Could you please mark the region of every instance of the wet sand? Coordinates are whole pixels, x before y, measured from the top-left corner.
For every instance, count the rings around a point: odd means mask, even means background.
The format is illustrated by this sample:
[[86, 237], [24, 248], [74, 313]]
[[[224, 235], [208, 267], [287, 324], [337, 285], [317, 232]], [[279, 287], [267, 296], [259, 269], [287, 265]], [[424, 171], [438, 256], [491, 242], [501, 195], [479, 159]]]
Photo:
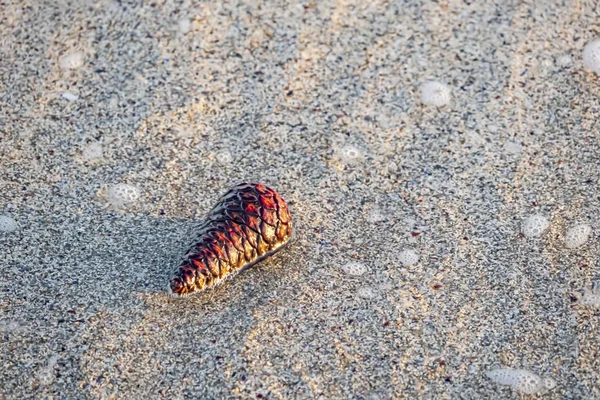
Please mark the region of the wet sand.
[[[19, 229], [0, 235], [0, 399], [93, 398], [138, 399], [144, 398], [507, 399], [524, 397], [511, 389], [491, 382], [484, 373], [498, 367], [521, 368], [556, 380], [557, 387], [543, 396], [549, 399], [600, 399], [600, 309], [573, 303], [578, 291], [600, 279], [598, 227], [600, 77], [582, 66], [582, 48], [599, 34], [599, 10], [594, 1], [484, 2], [391, 2], [385, 1], [227, 2], [39, 1], [12, 1], [0, 5], [0, 178], [0, 213], [16, 220]], [[294, 242], [281, 252], [211, 291], [181, 300], [170, 298], [165, 290], [171, 272], [201, 217], [231, 185], [245, 181], [262, 182], [277, 190], [290, 205], [296, 229]], [[451, 88], [451, 105], [438, 108], [421, 104], [420, 87], [433, 79]], [[106, 189], [121, 182], [139, 188], [140, 198], [126, 207], [107, 207]], [[588, 244], [572, 251], [564, 246], [564, 230], [578, 222], [594, 228]], [[520, 234], [522, 220], [535, 213], [549, 217], [550, 227], [538, 240]], [[416, 265], [403, 266], [400, 253], [410, 247], [421, 256]]]

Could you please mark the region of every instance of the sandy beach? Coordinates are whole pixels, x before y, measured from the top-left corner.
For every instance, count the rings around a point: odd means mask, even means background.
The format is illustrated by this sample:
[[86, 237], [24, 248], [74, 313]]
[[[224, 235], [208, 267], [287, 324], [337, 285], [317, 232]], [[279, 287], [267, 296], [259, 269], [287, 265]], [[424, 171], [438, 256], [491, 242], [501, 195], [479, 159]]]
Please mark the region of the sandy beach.
[[[16, 224], [0, 232], [0, 399], [552, 399], [600, 399], [600, 304], [594, 306], [592, 284], [599, 282], [600, 76], [584, 66], [581, 55], [585, 45], [600, 36], [600, 9], [596, 1], [385, 1], [381, 0], [265, 1], [61, 1], [8, 0], [0, 4], [0, 216]], [[261, 182], [276, 190], [289, 203], [296, 237], [287, 248], [218, 287], [183, 300], [167, 296], [169, 276], [203, 216], [226, 190], [239, 182]], [[522, 369], [555, 381], [557, 387], [529, 396], [489, 379], [486, 372], [499, 368]], [[449, 105], [423, 105], [421, 87], [432, 80], [449, 88]], [[593, 228], [587, 242], [576, 248], [565, 247], [565, 231], [579, 223]], [[539, 238], [523, 235], [523, 221], [534, 214], [546, 217], [550, 225]], [[121, 183], [137, 190], [128, 204], [112, 202], [111, 191]], [[419, 262], [405, 266], [407, 248]]]

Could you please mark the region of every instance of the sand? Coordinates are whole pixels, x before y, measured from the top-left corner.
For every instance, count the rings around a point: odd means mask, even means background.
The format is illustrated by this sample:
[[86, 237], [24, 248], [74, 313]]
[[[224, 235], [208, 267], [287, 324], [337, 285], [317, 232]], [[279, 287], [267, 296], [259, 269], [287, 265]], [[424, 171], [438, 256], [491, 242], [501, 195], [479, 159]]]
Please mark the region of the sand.
[[[583, 67], [582, 48], [600, 34], [600, 11], [595, 1], [476, 2], [450, 1], [202, 1], [57, 1], [10, 0], [0, 5], [0, 213], [16, 220], [18, 229], [0, 234], [0, 398], [137, 399], [231, 398], [304, 399], [509, 399], [523, 396], [486, 378], [486, 371], [504, 367], [529, 370], [558, 384], [542, 397], [550, 399], [600, 399], [600, 308], [576, 303], [577, 293], [600, 279], [598, 221], [600, 76]], [[212, 291], [181, 300], [168, 297], [164, 287], [198, 220], [231, 185], [256, 180], [275, 188], [290, 204], [297, 236], [290, 247]], [[437, 108], [421, 104], [421, 86], [435, 80], [451, 88], [451, 104]], [[580, 222], [592, 225], [591, 239], [579, 249], [565, 248], [564, 230]], [[116, 208], [106, 203], [110, 187], [123, 183], [139, 189], [138, 199]], [[548, 217], [551, 227], [538, 239], [520, 234], [522, 220], [536, 213]], [[404, 266], [402, 251], [408, 248], [420, 254], [417, 264]]]

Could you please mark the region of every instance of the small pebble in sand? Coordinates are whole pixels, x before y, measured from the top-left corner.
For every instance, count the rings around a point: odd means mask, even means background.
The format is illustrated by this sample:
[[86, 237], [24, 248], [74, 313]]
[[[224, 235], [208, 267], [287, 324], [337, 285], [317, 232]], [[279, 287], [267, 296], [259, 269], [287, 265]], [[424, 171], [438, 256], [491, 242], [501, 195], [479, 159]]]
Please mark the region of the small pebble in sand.
[[415, 250], [411, 249], [404, 249], [399, 255], [398, 259], [401, 264], [406, 267], [409, 266], [416, 264], [419, 260], [419, 255]]
[[10, 233], [11, 232], [15, 231], [18, 227], [18, 226], [15, 220], [9, 217], [4, 215], [0, 215], [0, 232]]
[[103, 154], [103, 149], [102, 145], [98, 142], [93, 142], [88, 145], [88, 146], [84, 148], [82, 152], [82, 156], [83, 160], [87, 161], [91, 161], [96, 160], [102, 158]]
[[222, 150], [215, 154], [215, 158], [218, 164], [225, 166], [230, 165], [233, 161], [233, 157], [231, 153], [227, 150]]
[[501, 368], [492, 370], [486, 373], [487, 377], [498, 384], [510, 386], [517, 391], [526, 394], [534, 394], [550, 390], [556, 387], [556, 382], [550, 378], [543, 378], [527, 370], [519, 369], [505, 369]]
[[549, 226], [549, 220], [544, 216], [539, 214], [530, 216], [524, 220], [522, 226], [521, 230], [523, 234], [527, 237], [531, 238], [540, 237], [543, 233]]
[[115, 207], [120, 207], [129, 204], [133, 203], [140, 198], [140, 192], [138, 188], [134, 186], [126, 184], [117, 184], [108, 188], [108, 199], [111, 205]]
[[356, 276], [360, 276], [366, 273], [367, 269], [365, 265], [361, 263], [357, 262], [350, 262], [348, 263], [343, 265], [341, 268], [343, 272], [349, 275]]
[[505, 149], [507, 153], [514, 154], [520, 154], [522, 151], [522, 146], [518, 143], [510, 141], [509, 141], [505, 143]]
[[73, 52], [66, 55], [62, 57], [59, 63], [60, 68], [65, 69], [77, 69], [83, 66], [84, 58], [83, 53], [79, 52]]
[[565, 235], [565, 246], [570, 249], [574, 249], [580, 247], [586, 243], [592, 231], [591, 226], [586, 224], [581, 224], [572, 227], [568, 229]]
[[178, 21], [178, 25], [179, 31], [183, 34], [187, 34], [191, 29], [191, 22], [188, 18], [184, 18]]
[[583, 54], [583, 62], [586, 67], [598, 74], [600, 74], [600, 38], [587, 44], [584, 49]]
[[356, 147], [351, 145], [347, 145], [338, 149], [337, 153], [340, 160], [343, 164], [350, 165], [356, 164], [360, 162], [363, 158], [363, 153]]
[[557, 63], [559, 66], [566, 67], [572, 64], [572, 59], [570, 55], [566, 54], [561, 56], [557, 59]]
[[436, 81], [431, 81], [424, 84], [421, 89], [421, 99], [423, 104], [437, 107], [441, 107], [449, 104], [451, 97], [451, 93], [450, 88], [446, 85], [440, 82]]
[[78, 98], [78, 96], [74, 94], [66, 92], [61, 94], [61, 97], [69, 101], [76, 101]]

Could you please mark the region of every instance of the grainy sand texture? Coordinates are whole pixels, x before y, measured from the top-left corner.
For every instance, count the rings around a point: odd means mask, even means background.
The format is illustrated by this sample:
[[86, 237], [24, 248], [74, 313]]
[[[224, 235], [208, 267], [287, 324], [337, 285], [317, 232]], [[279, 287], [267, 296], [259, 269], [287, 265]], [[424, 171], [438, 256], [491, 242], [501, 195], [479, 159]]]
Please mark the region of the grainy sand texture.
[[[600, 76], [583, 65], [583, 47], [600, 36], [600, 6], [596, 0], [466, 1], [303, 0], [299, 1], [7, 0], [0, 2], [0, 215], [4, 216], [0, 240], [0, 399], [516, 399], [528, 396], [491, 380], [486, 373], [499, 368], [522, 370], [556, 381], [556, 387], [530, 396], [551, 399], [600, 399], [600, 292], [591, 286], [600, 280], [599, 114]], [[179, 301], [166, 294], [168, 278], [202, 217], [228, 188], [243, 181], [261, 182], [277, 190], [289, 203], [295, 226], [295, 241], [283, 251], [211, 291]], [[539, 236], [522, 234], [522, 222], [534, 214], [548, 218], [549, 227]], [[565, 231], [581, 223], [592, 228], [586, 243], [565, 246]], [[429, 81], [441, 84], [428, 86], [426, 105], [422, 102], [422, 87]], [[515, 375], [493, 372], [507, 382]]]

